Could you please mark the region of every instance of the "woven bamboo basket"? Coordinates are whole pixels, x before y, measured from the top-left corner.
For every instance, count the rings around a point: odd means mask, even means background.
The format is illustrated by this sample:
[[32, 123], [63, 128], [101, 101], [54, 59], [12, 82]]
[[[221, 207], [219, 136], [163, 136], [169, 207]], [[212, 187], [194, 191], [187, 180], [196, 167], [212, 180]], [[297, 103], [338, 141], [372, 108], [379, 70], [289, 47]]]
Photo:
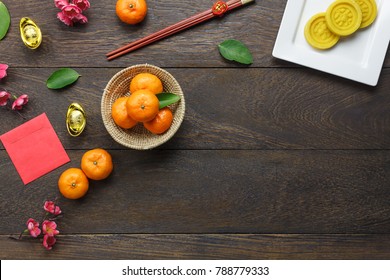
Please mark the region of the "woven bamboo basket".
[[[109, 133], [116, 142], [126, 147], [138, 150], [143, 150], [152, 149], [166, 142], [173, 137], [179, 128], [184, 118], [185, 112], [185, 101], [183, 92], [179, 84], [171, 74], [160, 68], [146, 63], [141, 65], [135, 65], [122, 70], [111, 78], [104, 90], [101, 102], [101, 112], [104, 125]], [[164, 133], [160, 135], [155, 135], [150, 132], [140, 123], [133, 128], [129, 129], [123, 129], [116, 125], [111, 116], [111, 107], [117, 98], [130, 95], [129, 88], [130, 83], [133, 77], [140, 73], [150, 73], [156, 75], [163, 83], [164, 92], [169, 92], [182, 96], [179, 101], [169, 106], [173, 114], [173, 122], [170, 128]]]

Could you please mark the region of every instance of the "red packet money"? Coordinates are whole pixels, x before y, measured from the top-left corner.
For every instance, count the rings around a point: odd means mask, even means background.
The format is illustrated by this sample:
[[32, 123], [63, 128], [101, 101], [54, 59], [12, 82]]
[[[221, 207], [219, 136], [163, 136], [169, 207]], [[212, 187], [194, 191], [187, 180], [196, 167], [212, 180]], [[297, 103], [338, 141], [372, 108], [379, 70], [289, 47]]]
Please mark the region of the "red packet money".
[[68, 156], [49, 120], [45, 114], [41, 114], [35, 118], [4, 134], [0, 136], [0, 138], [22, 180], [25, 185], [29, 183], [70, 161]]

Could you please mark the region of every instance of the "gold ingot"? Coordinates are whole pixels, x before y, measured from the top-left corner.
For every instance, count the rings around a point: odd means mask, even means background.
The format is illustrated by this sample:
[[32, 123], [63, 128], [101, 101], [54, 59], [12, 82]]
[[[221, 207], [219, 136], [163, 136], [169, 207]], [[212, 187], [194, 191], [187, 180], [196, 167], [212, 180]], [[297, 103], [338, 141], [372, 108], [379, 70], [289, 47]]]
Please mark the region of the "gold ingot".
[[20, 32], [23, 43], [29, 48], [31, 49], [35, 49], [39, 47], [42, 41], [42, 34], [40, 28], [31, 19], [27, 17], [23, 17], [20, 21]]
[[68, 108], [66, 119], [66, 126], [68, 131], [71, 136], [76, 137], [80, 135], [83, 131], [86, 125], [86, 116], [85, 112], [83, 108], [80, 104], [76, 103], [72, 103]]

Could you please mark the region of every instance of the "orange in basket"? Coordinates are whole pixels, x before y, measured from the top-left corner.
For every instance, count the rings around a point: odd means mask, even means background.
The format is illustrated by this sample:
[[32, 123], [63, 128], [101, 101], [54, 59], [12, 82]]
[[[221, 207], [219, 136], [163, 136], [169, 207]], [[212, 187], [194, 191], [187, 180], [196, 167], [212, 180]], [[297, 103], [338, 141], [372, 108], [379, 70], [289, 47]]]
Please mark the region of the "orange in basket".
[[155, 94], [149, 90], [139, 90], [131, 94], [126, 103], [127, 112], [132, 119], [139, 122], [145, 122], [150, 121], [155, 118], [159, 110], [159, 101]]

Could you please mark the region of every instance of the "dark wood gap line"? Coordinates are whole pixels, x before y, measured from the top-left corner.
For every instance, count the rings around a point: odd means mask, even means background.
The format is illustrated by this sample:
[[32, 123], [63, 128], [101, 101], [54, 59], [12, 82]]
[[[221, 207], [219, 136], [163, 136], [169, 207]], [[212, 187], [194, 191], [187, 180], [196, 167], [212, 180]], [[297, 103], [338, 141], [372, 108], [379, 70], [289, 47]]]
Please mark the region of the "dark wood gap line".
[[[284, 152], [307, 151], [314, 151], [318, 152], [325, 151], [336, 151], [334, 152], [341, 151], [374, 151], [372, 152], [379, 151], [390, 151], [390, 147], [389, 149], [333, 149], [309, 149], [311, 148], [303, 149], [244, 149], [190, 149], [159, 149], [155, 148], [155, 149], [149, 151], [259, 151], [264, 152], [268, 151], [273, 152]], [[107, 150], [118, 151], [136, 151], [138, 150], [130, 149], [110, 148], [106, 148]], [[81, 149], [79, 148], [75, 149], [71, 148], [65, 148], [66, 151], [82, 151], [90, 149], [91, 148], [85, 148]], [[0, 147], [0, 151], [5, 151], [5, 149]], [[146, 153], [149, 150], [145, 150]]]
[[[244, 233], [240, 232], [240, 233], [229, 232], [225, 233], [217, 232], [219, 233], [213, 232], [191, 233], [158, 233], [138, 232], [136, 233], [60, 233], [57, 237], [66, 236], [91, 236], [120, 235], [126, 236], [124, 235], [134, 236], [138, 235], [163, 236], [177, 235], [184, 236], [200, 236], [204, 235], [225, 236], [230, 236], [230, 235], [239, 237], [246, 236], [265, 236], [263, 237], [272, 236], [330, 236], [334, 237], [353, 236], [390, 236], [390, 232], [388, 233], [252, 233], [254, 232]], [[0, 238], [3, 237], [17, 236], [21, 233], [14, 233], [10, 234], [0, 234]], [[28, 238], [30, 236], [23, 236]], [[23, 239], [26, 240], [26, 238]]]

